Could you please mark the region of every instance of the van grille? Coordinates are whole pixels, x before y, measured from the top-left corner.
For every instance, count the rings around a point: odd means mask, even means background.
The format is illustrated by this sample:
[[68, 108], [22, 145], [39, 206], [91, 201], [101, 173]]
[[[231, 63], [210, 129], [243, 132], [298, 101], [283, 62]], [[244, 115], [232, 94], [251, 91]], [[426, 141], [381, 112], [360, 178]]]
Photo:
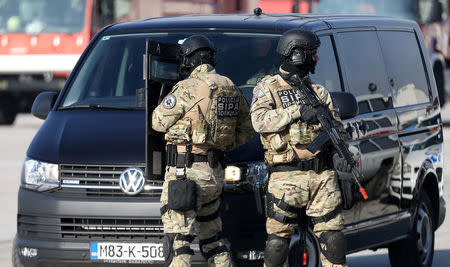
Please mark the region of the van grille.
[[163, 225], [161, 219], [101, 219], [61, 218], [61, 228], [62, 238], [71, 238], [102, 239], [147, 239], [150, 237], [163, 237]]
[[[73, 195], [94, 196], [108, 197], [129, 196], [121, 191], [119, 184], [119, 178], [123, 171], [131, 167], [136, 167], [141, 169], [145, 172], [145, 166], [105, 165], [65, 165], [60, 165], [60, 177], [62, 190], [57, 191], [54, 193], [61, 193]], [[158, 197], [161, 195], [163, 180], [146, 180], [146, 189], [136, 196], [154, 197]]]
[[69, 218], [39, 217], [18, 215], [18, 229], [21, 234], [31, 238], [71, 239], [108, 240], [142, 240], [158, 238], [159, 239], [163, 237], [163, 225], [160, 218], [145, 218], [141, 219], [135, 218]]

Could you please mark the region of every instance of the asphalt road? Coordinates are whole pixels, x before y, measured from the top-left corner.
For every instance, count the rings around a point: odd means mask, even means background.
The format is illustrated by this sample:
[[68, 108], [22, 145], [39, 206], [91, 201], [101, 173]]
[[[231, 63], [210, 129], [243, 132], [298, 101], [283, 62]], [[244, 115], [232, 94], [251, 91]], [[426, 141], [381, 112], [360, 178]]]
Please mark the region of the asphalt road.
[[[26, 151], [30, 142], [42, 123], [42, 120], [37, 119], [29, 115], [19, 115], [14, 126], [0, 126], [0, 180], [2, 185], [0, 191], [0, 266], [11, 266], [11, 245], [16, 229], [17, 197], [17, 192], [20, 181], [20, 174]], [[450, 220], [448, 215], [444, 223], [436, 233], [436, 239], [434, 261], [433, 266], [438, 267], [445, 267], [449, 266], [450, 258]], [[370, 250], [353, 254], [348, 257], [349, 266], [354, 267], [360, 266], [367, 267], [374, 267], [389, 266], [389, 262], [386, 248], [374, 252]], [[450, 141], [450, 101], [442, 111], [442, 118], [447, 127], [444, 130], [445, 158], [445, 167], [448, 162], [450, 167], [450, 152], [447, 148]], [[444, 189], [447, 208], [450, 204], [450, 170], [444, 167], [444, 178], [445, 184]]]

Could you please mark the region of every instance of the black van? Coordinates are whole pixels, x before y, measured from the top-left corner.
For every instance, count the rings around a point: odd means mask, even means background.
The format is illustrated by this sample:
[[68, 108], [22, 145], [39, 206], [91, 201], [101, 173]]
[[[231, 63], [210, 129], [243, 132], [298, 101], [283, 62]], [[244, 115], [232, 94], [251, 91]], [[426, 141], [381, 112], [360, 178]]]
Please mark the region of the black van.
[[[445, 204], [443, 197], [443, 137], [438, 94], [420, 28], [414, 21], [368, 16], [329, 16], [293, 14], [263, 15], [234, 14], [156, 18], [108, 26], [97, 34], [80, 59], [61, 93], [42, 93], [35, 101], [32, 114], [46, 120], [30, 145], [24, 165], [18, 197], [17, 233], [13, 251], [13, 266], [20, 266], [39, 262], [114, 263], [163, 263], [162, 246], [163, 227], [160, 219], [159, 200], [164, 172], [164, 142], [155, 132], [149, 136], [151, 150], [146, 155], [145, 142], [146, 136], [145, 110], [136, 107], [136, 92], [145, 86], [142, 71], [146, 39], [176, 44], [195, 33], [204, 34], [217, 45], [217, 71], [229, 77], [242, 88], [247, 100], [251, 101], [252, 89], [261, 78], [276, 71], [281, 62], [275, 50], [280, 35], [288, 29], [299, 28], [312, 31], [320, 36], [319, 62], [312, 80], [333, 92], [347, 91], [353, 94], [358, 101], [359, 115], [344, 121], [351, 138], [350, 149], [357, 159], [369, 199], [344, 212], [345, 230], [349, 253], [371, 248], [388, 247], [392, 266], [400, 266], [406, 258], [412, 261], [410, 266], [431, 266], [434, 249], [434, 231], [444, 222]], [[266, 179], [266, 169], [263, 160], [263, 152], [259, 137], [255, 136], [249, 143], [227, 154], [228, 171], [223, 203], [224, 236], [228, 239], [234, 259], [244, 266], [262, 260], [265, 238], [264, 216], [257, 215], [253, 187]], [[138, 194], [120, 182], [121, 173], [133, 167], [144, 173], [145, 185]], [[168, 90], [150, 83], [149, 100], [156, 103]], [[194, 243], [196, 254], [193, 258], [195, 264], [205, 263]], [[309, 266], [317, 266], [318, 256], [317, 252], [309, 257]], [[146, 156], [152, 157], [152, 164], [146, 169]], [[299, 240], [296, 236], [290, 244], [294, 250]], [[308, 246], [317, 249], [315, 240], [308, 240]]]

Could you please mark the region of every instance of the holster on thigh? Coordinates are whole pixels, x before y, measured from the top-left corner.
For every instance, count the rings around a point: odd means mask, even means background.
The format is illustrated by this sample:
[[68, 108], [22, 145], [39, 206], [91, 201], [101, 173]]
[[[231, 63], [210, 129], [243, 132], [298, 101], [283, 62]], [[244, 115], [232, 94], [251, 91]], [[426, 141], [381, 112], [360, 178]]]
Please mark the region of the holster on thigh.
[[167, 208], [178, 211], [182, 211], [195, 210], [197, 206], [197, 190], [196, 183], [192, 180], [186, 178], [184, 179], [178, 179], [169, 181], [168, 188], [168, 201]]

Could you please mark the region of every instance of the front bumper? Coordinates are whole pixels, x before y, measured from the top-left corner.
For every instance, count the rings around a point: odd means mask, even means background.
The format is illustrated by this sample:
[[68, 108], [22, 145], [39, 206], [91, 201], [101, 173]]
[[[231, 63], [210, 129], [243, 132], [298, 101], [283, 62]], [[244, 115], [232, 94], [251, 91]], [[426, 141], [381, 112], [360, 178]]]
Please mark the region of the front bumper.
[[[20, 188], [18, 196], [18, 223], [17, 234], [14, 247], [19, 249], [23, 247], [39, 249], [36, 257], [26, 258], [19, 253], [21, 263], [51, 262], [64, 263], [97, 263], [102, 261], [91, 260], [90, 253], [90, 242], [162, 243], [163, 233], [163, 227], [160, 218], [160, 206], [159, 197], [147, 197], [143, 198], [131, 197], [95, 197], [85, 198], [55, 195], [48, 193], [40, 193]], [[252, 194], [225, 194], [221, 215], [223, 222], [223, 234], [230, 244], [231, 251], [234, 259], [240, 262], [239, 266], [249, 266], [259, 260], [245, 261], [239, 261], [237, 255], [248, 254], [264, 250], [266, 237], [265, 230], [265, 220], [263, 216], [259, 216], [251, 210], [255, 211], [255, 202]], [[199, 250], [197, 238], [191, 246], [195, 253], [191, 260], [193, 265], [204, 265], [205, 261]], [[164, 262], [152, 262], [156, 266]], [[140, 262], [147, 264], [151, 262]]]
[[[17, 234], [14, 247], [19, 249], [23, 247], [38, 249], [38, 255], [34, 257], [25, 257], [18, 253], [21, 262], [26, 263], [47, 262], [70, 263], [82, 263], [105, 262], [90, 259], [90, 242], [122, 242], [145, 243], [162, 243], [163, 233], [163, 227], [160, 218], [160, 210], [161, 205], [157, 197], [139, 198], [93, 198], [83, 199], [72, 197], [53, 196], [49, 194], [35, 192], [20, 188], [18, 196], [18, 223]], [[192, 258], [192, 262], [197, 265], [205, 262], [199, 251], [198, 244], [190, 245], [196, 253]], [[154, 262], [141, 262], [148, 264], [163, 264], [162, 260]]]

